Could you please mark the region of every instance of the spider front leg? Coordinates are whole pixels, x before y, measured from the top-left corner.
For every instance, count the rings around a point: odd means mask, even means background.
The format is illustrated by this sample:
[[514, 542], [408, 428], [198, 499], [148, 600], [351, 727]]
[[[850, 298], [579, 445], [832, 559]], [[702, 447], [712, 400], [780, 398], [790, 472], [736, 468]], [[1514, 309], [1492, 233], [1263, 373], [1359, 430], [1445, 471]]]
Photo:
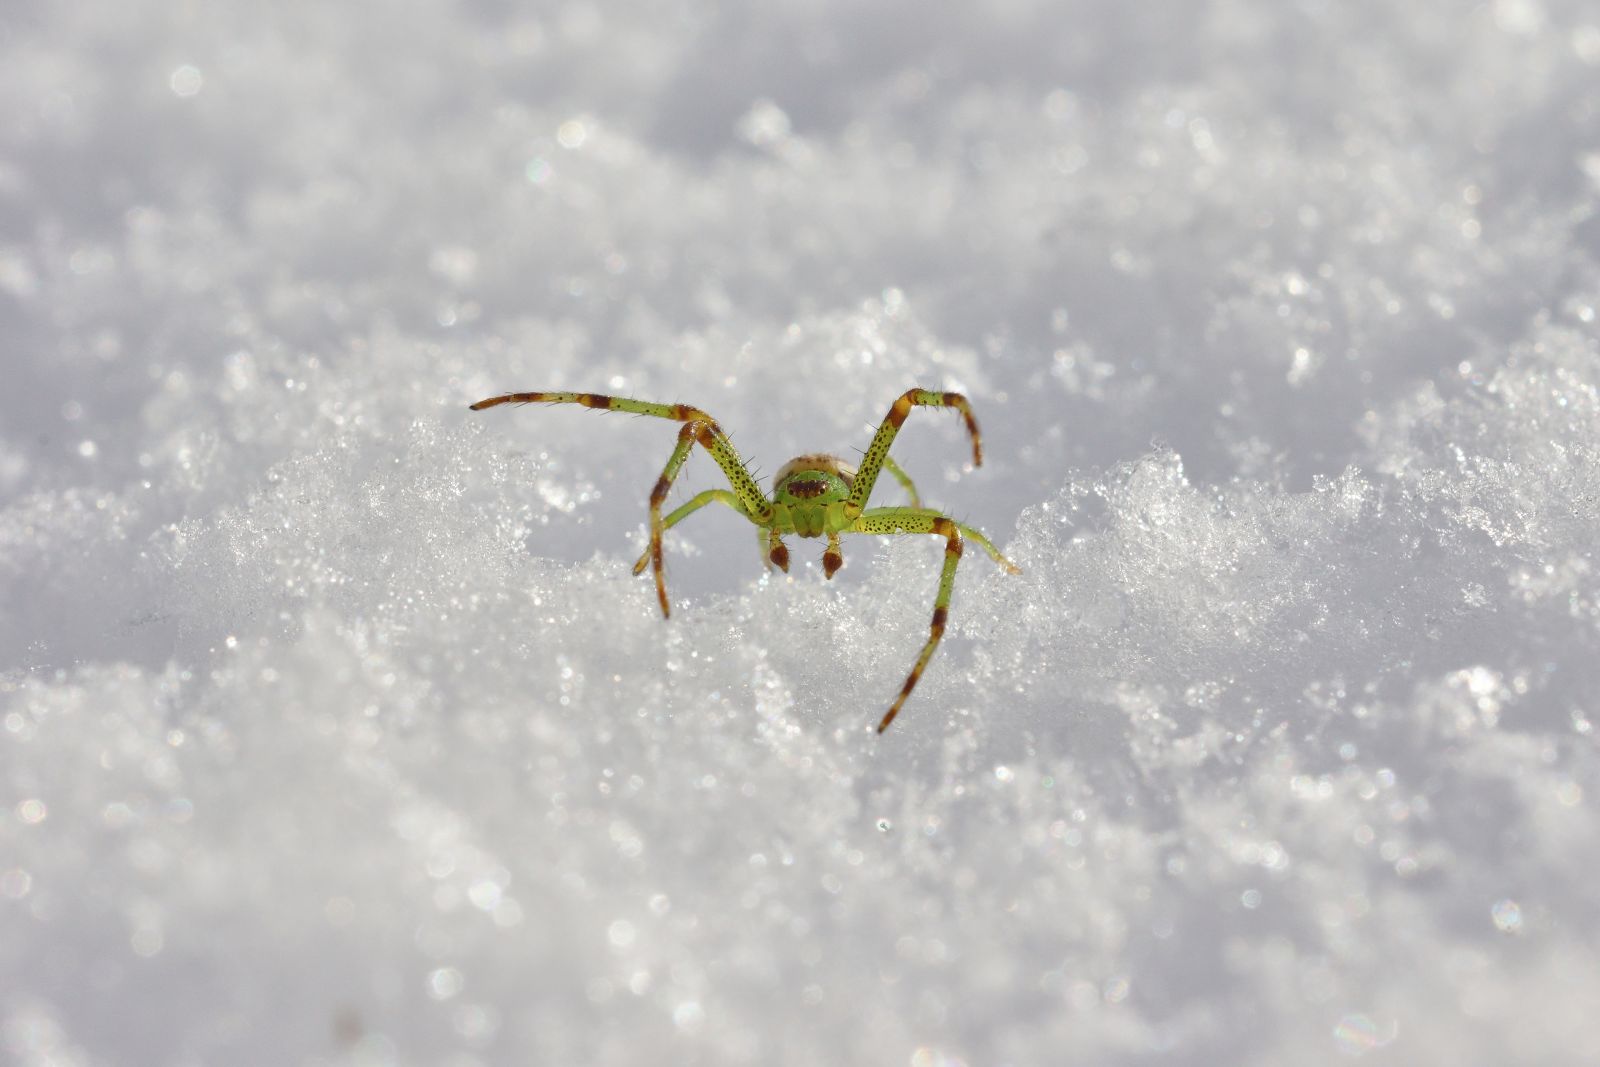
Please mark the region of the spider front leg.
[[[971, 438], [974, 468], [982, 465], [981, 435], [968, 401], [959, 393], [911, 389], [896, 400], [875, 433], [858, 469], [847, 504], [853, 513], [859, 513], [865, 508], [879, 474], [889, 462], [889, 452], [896, 435], [914, 406], [953, 407], [961, 413]], [[915, 502], [915, 491], [902, 471], [897, 476], [912, 494]]]
[[665, 527], [661, 514], [661, 507], [667, 496], [672, 482], [683, 465], [695, 441], [696, 423], [686, 423], [680, 431], [678, 440], [659, 479], [652, 490], [649, 501], [650, 539], [648, 548], [659, 602], [664, 618], [670, 617], [670, 607], [666, 591], [664, 572], [664, 545], [663, 536]]
[[956, 570], [963, 550], [962, 533], [955, 521], [936, 513], [900, 508], [879, 508], [864, 512], [845, 532], [883, 535], [903, 533], [923, 533], [946, 537], [945, 554], [932, 616], [929, 636], [900, 692], [876, 728], [878, 733], [885, 731], [897, 715], [914, 688], [942, 638], [946, 623]]
[[649, 553], [653, 563], [659, 602], [665, 618], [671, 616], [665, 588], [662, 543], [663, 522], [659, 512], [672, 484], [694, 444], [698, 443], [713, 457], [728, 479], [741, 511], [756, 524], [765, 526], [770, 522], [773, 506], [751, 476], [728, 437], [708, 413], [688, 405], [657, 403], [591, 393], [530, 391], [497, 395], [469, 405], [475, 411], [509, 403], [577, 404], [592, 409], [624, 412], [674, 420], [683, 423], [676, 445], [658, 482], [652, 491], [650, 500], [651, 538]]

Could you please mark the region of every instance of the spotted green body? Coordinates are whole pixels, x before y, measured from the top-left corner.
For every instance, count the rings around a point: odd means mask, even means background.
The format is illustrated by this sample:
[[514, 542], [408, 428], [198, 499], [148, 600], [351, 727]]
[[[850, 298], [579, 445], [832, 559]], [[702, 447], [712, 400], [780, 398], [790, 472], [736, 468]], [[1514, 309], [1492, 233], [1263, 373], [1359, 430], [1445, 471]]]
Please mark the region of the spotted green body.
[[[578, 404], [586, 407], [660, 417], [682, 423], [677, 442], [650, 496], [650, 544], [633, 569], [636, 575], [652, 565], [663, 617], [671, 615], [664, 579], [663, 532], [710, 503], [723, 503], [758, 526], [763, 553], [770, 565], [788, 571], [788, 552], [783, 536], [827, 537], [822, 563], [828, 579], [843, 565], [840, 534], [927, 534], [945, 537], [946, 544], [930, 634], [900, 692], [876, 728], [881, 733], [892, 722], [911, 693], [942, 637], [965, 538], [976, 542], [1009, 573], [1021, 573], [982, 533], [924, 506], [911, 480], [889, 455], [891, 445], [910, 411], [919, 406], [956, 408], [962, 416], [971, 439], [974, 467], [982, 464], [981, 436], [967, 400], [961, 394], [913, 389], [898, 397], [873, 437], [859, 468], [828, 454], [803, 455], [787, 463], [775, 477], [771, 497], [762, 492], [721, 427], [704, 411], [684, 404], [663, 404], [590, 393], [564, 392], [519, 392], [491, 397], [471, 405], [473, 411], [508, 403]], [[731, 488], [703, 491], [663, 518], [660, 510], [676, 477], [696, 443], [709, 453], [727, 477]], [[879, 474], [886, 468], [912, 499], [909, 507], [866, 507]]]

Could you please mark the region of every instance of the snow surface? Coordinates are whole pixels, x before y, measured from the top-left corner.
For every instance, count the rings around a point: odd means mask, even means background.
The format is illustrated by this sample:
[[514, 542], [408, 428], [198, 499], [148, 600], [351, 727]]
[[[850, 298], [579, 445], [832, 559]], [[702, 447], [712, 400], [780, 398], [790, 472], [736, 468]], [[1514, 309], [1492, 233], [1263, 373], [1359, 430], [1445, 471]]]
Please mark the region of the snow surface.
[[[1597, 698], [1600, 688], [1600, 16], [1590, 0], [1324, 0], [675, 3], [170, 4], [144, 0], [8, 0], [0, 17], [0, 1061], [39, 1064], [1230, 1064], [1600, 1063]], [[465, 410], [502, 389], [587, 389], [702, 405], [768, 473], [799, 452], [858, 448], [908, 385], [965, 390], [984, 427], [988, 462], [971, 471], [958, 418], [914, 412], [896, 449], [931, 501], [986, 530], [1026, 571], [1011, 578], [974, 550], [961, 563], [948, 638], [894, 728], [871, 733], [925, 637], [941, 552], [934, 538], [848, 539], [845, 573], [823, 582], [819, 543], [792, 539], [794, 574], [765, 577], [750, 526], [713, 508], [668, 536], [670, 623], [630, 568], [673, 425], [564, 408]], [[719, 482], [700, 455], [674, 499]]]

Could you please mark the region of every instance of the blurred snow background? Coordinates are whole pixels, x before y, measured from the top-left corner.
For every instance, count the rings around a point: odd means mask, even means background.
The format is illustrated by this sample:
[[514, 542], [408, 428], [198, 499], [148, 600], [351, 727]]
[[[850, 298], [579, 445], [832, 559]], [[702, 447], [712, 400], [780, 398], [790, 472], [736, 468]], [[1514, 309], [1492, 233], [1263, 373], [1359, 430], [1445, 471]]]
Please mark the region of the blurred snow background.
[[[8, 0], [0, 24], [0, 1058], [16, 1064], [969, 1064], [1592, 1063], [1600, 1059], [1596, 693], [1600, 691], [1600, 345], [1600, 14], [1585, 0], [1427, 2], [1008, 0], [950, 10], [903, 2], [258, 4]], [[941, 553], [932, 538], [846, 541], [847, 571], [824, 584], [818, 543], [793, 540], [794, 575], [765, 578], [749, 525], [710, 509], [668, 537], [670, 624], [629, 569], [673, 426], [564, 408], [466, 412], [467, 402], [509, 388], [576, 388], [695, 403], [715, 413], [768, 474], [797, 452], [861, 448], [892, 399], [911, 384], [966, 390], [984, 427], [988, 464], [971, 472], [958, 419], [916, 412], [896, 448], [930, 501], [985, 529], [1027, 572], [1013, 579], [970, 551], [959, 573], [949, 636], [893, 730], [870, 734], [924, 639]], [[675, 498], [718, 481], [698, 455]]]

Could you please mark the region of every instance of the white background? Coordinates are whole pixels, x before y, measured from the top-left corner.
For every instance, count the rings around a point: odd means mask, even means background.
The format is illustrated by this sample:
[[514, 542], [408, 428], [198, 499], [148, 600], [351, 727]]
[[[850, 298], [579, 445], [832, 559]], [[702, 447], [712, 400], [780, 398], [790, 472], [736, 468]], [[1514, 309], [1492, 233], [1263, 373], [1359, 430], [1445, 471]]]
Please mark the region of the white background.
[[[1045, 1064], [1592, 1063], [1600, 1059], [1597, 849], [1600, 538], [1600, 14], [1581, 0], [926, 3], [189, 3], [9, 0], [0, 23], [0, 1058], [17, 1064]], [[798, 452], [856, 450], [908, 386], [966, 392], [984, 428], [987, 463], [975, 471], [952, 413], [915, 411], [895, 447], [930, 502], [985, 530], [1026, 572], [1010, 578], [974, 549], [962, 561], [946, 640], [894, 728], [871, 733], [927, 634], [941, 543], [924, 537], [847, 539], [845, 572], [824, 583], [818, 542], [791, 539], [793, 574], [765, 576], [750, 525], [717, 507], [668, 535], [669, 622], [630, 567], [675, 425], [572, 408], [465, 409], [503, 389], [581, 389], [703, 406], [768, 475]], [[673, 499], [722, 483], [700, 454]]]

